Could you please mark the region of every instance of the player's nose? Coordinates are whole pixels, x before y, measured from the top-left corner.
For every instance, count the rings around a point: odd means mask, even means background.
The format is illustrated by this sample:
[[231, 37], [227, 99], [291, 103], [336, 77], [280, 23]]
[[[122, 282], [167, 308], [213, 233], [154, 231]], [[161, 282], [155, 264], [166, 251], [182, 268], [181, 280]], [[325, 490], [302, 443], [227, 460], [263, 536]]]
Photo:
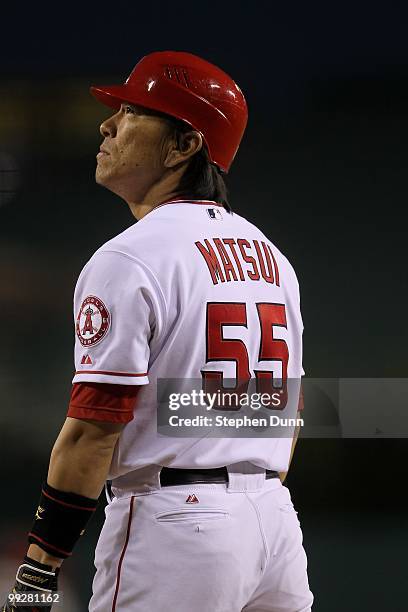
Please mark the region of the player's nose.
[[110, 117], [101, 123], [100, 128], [100, 132], [103, 137], [113, 137], [116, 133], [116, 125], [114, 119], [115, 115], [111, 117]]

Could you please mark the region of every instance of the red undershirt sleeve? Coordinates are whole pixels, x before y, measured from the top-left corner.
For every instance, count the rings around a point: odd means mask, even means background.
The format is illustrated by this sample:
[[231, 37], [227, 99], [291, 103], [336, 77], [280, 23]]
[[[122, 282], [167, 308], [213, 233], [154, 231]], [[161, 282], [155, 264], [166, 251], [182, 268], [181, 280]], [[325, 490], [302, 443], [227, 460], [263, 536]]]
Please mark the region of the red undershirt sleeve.
[[137, 395], [141, 388], [140, 386], [132, 385], [121, 385], [105, 383], [95, 383], [85, 382], [73, 384], [67, 416], [72, 418], [96, 420], [115, 423], [127, 423], [133, 420], [136, 403]]

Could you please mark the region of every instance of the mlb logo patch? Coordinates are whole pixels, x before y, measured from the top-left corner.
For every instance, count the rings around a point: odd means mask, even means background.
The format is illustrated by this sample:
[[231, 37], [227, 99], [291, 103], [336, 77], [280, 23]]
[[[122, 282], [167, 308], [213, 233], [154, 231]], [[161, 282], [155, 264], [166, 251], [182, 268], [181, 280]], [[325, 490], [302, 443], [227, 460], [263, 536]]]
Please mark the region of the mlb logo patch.
[[208, 216], [209, 214], [210, 219], [217, 220], [222, 220], [222, 214], [220, 210], [216, 208], [208, 208], [207, 211]]

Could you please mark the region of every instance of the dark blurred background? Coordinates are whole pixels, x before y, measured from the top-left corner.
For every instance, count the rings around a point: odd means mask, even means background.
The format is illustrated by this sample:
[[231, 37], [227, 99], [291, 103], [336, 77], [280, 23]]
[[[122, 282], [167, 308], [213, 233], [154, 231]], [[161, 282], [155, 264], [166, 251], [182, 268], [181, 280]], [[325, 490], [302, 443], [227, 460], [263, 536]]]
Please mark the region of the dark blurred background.
[[[65, 417], [73, 370], [72, 294], [78, 273], [96, 248], [134, 222], [124, 202], [94, 184], [95, 155], [101, 140], [97, 126], [110, 113], [88, 94], [89, 85], [123, 81], [139, 58], [152, 50], [176, 49], [193, 52], [221, 66], [235, 78], [246, 95], [250, 113], [248, 129], [227, 181], [233, 208], [259, 226], [293, 263], [300, 282], [304, 326], [304, 366], [308, 377], [404, 378], [407, 374], [407, 270], [408, 60], [407, 13], [403, 3], [348, 3], [204, 2], [158, 2], [133, 5], [90, 3], [57, 5], [44, 11], [33, 4], [2, 7], [0, 106], [0, 297], [1, 318], [0, 369], [0, 431], [3, 496], [0, 514], [0, 592], [6, 593], [25, 547], [25, 534], [30, 525], [52, 446]], [[404, 439], [333, 439], [300, 439], [288, 482], [301, 519], [309, 561], [311, 586], [316, 595], [315, 612], [398, 612], [407, 609], [404, 583], [407, 545], [406, 468], [407, 445]], [[103, 517], [103, 496], [98, 514], [72, 559], [64, 563], [65, 610], [86, 611], [93, 574], [93, 552]]]

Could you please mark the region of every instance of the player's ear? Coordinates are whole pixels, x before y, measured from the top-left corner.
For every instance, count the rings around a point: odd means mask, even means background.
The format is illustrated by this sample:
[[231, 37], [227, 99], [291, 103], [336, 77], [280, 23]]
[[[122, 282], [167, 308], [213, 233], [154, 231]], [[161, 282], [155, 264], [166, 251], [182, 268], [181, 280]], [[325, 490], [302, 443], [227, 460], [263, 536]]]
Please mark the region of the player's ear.
[[179, 133], [171, 140], [164, 163], [165, 167], [169, 168], [173, 168], [181, 163], [186, 161], [201, 149], [203, 145], [202, 135], [197, 131], [193, 130], [183, 133]]

